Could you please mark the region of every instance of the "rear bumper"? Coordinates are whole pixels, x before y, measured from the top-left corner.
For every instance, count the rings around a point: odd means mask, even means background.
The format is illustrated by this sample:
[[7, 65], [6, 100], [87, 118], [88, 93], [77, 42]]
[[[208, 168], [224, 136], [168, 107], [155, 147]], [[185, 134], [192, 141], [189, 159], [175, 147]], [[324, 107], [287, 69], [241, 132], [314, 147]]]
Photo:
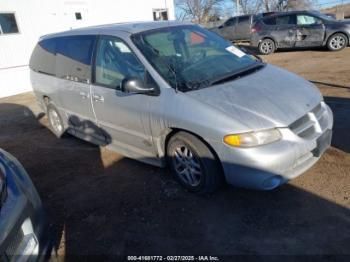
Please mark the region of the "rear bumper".
[[[303, 173], [313, 166], [318, 161], [325, 150], [330, 146], [331, 138], [331, 132], [333, 125], [333, 115], [329, 107], [324, 104], [325, 111], [324, 116], [326, 122], [319, 134], [311, 139], [305, 139], [298, 136], [289, 128], [280, 128], [283, 138], [278, 142], [254, 148], [236, 148], [225, 145], [222, 146], [221, 154], [219, 155], [224, 171], [227, 182], [232, 185], [242, 187], [261, 190], [271, 190], [295, 178]], [[318, 149], [322, 149], [320, 153]]]

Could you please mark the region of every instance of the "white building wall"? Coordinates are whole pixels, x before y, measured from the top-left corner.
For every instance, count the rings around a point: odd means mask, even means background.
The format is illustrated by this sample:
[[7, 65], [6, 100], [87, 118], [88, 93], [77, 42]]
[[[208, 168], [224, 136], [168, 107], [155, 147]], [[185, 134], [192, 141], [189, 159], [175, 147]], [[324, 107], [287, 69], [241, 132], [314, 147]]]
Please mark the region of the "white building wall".
[[[0, 35], [0, 97], [8, 96], [24, 92], [31, 90], [28, 65], [31, 53], [39, 37], [46, 34], [87, 26], [112, 23], [139, 21], [153, 21], [153, 9], [160, 8], [167, 8], [170, 20], [175, 20], [173, 0], [0, 0], [0, 12], [15, 12], [19, 33]], [[76, 20], [75, 15], [76, 12], [80, 12], [82, 16], [82, 20]]]

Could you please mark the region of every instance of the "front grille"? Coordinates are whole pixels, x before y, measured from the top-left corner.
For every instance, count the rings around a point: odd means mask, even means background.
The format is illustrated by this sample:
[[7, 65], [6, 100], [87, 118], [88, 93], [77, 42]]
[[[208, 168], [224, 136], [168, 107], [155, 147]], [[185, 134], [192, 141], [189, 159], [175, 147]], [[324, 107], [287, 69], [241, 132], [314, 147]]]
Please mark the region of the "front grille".
[[16, 252], [24, 237], [24, 234], [21, 228], [20, 228], [15, 235], [11, 240], [9, 244], [6, 249], [5, 253], [9, 260], [11, 260], [12, 257], [18, 255]]
[[302, 138], [308, 139], [312, 139], [314, 138], [323, 132], [327, 127], [328, 122], [327, 120], [326, 113], [326, 109], [323, 103], [321, 101], [321, 103], [317, 105], [314, 109], [309, 112], [291, 124], [289, 127], [295, 134]]

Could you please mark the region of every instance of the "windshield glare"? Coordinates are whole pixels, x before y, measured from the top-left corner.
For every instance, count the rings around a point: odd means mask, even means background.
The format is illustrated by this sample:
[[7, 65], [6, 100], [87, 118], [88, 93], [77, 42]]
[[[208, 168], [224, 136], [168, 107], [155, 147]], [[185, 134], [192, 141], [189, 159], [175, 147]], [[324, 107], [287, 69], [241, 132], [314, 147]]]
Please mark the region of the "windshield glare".
[[187, 25], [157, 29], [136, 34], [132, 36], [133, 42], [157, 71], [173, 88], [177, 88], [184, 91], [206, 87], [214, 80], [229, 74], [234, 73], [258, 63], [254, 57], [246, 54], [219, 36], [196, 25]]

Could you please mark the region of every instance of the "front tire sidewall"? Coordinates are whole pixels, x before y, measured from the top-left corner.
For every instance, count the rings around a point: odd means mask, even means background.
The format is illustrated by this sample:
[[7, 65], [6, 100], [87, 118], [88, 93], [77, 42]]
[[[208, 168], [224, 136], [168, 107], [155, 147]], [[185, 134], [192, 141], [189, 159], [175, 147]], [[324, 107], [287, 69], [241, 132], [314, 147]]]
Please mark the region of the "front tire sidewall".
[[[327, 48], [331, 51], [338, 51], [342, 50], [347, 47], [349, 43], [348, 40], [347, 36], [341, 33], [338, 33], [333, 35], [328, 39], [327, 44]], [[344, 38], [345, 43], [344, 44], [341, 48], [336, 49], [332, 47], [331, 42], [334, 38], [337, 38], [335, 37], [340, 37]]]
[[[195, 136], [185, 132], [179, 132], [170, 139], [167, 148], [167, 158], [168, 164], [173, 175], [176, 180], [185, 188], [190, 192], [194, 192], [200, 194], [204, 194], [211, 193], [217, 190], [221, 185], [223, 181], [223, 177], [219, 162], [215, 157], [209, 148], [199, 139]], [[183, 146], [182, 145], [186, 146], [195, 155], [199, 162], [202, 174], [200, 182], [197, 186], [192, 186], [184, 182], [179, 176], [174, 165], [174, 153], [177, 147]]]
[[[270, 39], [264, 39], [259, 45], [258, 47], [259, 51], [260, 54], [264, 55], [268, 55], [274, 53], [276, 49], [276, 46], [274, 41]], [[267, 52], [262, 49], [264, 44], [266, 43], [270, 43], [271, 47], [271, 48], [272, 49]]]
[[[203, 187], [205, 183], [206, 178], [205, 177], [205, 172], [203, 164], [201, 159], [198, 155], [195, 148], [189, 143], [182, 140], [176, 139], [174, 139], [169, 146], [168, 151], [168, 161], [173, 177], [184, 187], [189, 191], [192, 192], [200, 192]], [[199, 160], [202, 172], [203, 172], [199, 185], [198, 185], [194, 187], [189, 185], [182, 180], [177, 173], [173, 163], [174, 153], [177, 147], [182, 147], [180, 146], [185, 146], [191, 150], [192, 152]]]
[[[57, 138], [61, 138], [65, 132], [65, 129], [64, 124], [60, 115], [59, 112], [54, 105], [50, 104], [47, 107], [47, 115], [49, 122], [51, 131], [54, 133]], [[56, 112], [57, 115], [60, 123], [62, 127], [61, 131], [57, 130], [52, 124], [51, 116], [50, 111], [52, 111]]]

